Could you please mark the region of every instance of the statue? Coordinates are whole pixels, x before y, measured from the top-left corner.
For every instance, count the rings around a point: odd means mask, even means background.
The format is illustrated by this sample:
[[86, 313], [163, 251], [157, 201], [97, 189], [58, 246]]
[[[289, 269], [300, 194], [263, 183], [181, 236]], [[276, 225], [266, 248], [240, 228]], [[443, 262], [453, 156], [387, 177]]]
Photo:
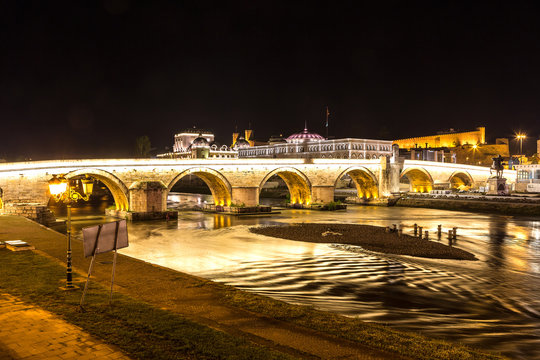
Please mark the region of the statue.
[[497, 155], [499, 156], [497, 157], [492, 158], [493, 162], [493, 163], [490, 169], [490, 173], [491, 175], [493, 169], [494, 170], [496, 171], [496, 178], [501, 179], [502, 177], [504, 168], [502, 163], [503, 159], [501, 155]]

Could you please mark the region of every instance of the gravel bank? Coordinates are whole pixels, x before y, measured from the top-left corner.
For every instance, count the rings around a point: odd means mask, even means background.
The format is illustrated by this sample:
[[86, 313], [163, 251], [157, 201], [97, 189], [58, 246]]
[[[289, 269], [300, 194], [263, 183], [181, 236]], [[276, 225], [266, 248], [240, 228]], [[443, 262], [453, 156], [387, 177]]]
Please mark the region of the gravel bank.
[[285, 226], [250, 227], [251, 232], [263, 235], [299, 241], [319, 243], [334, 243], [356, 245], [360, 246], [364, 249], [383, 253], [442, 259], [471, 260], [477, 260], [473, 254], [458, 248], [449, 246], [436, 241], [429, 241], [420, 239], [404, 234], [400, 237], [397, 233], [387, 233], [383, 227], [363, 225], [341, 224], [308, 224], [304, 223]]

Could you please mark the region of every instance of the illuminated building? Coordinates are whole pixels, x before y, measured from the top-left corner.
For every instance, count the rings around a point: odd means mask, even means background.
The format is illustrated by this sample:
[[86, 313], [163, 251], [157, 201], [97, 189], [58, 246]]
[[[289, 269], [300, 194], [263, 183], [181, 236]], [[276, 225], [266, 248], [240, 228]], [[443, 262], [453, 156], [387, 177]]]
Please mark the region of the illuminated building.
[[394, 140], [393, 143], [398, 144], [401, 149], [408, 149], [425, 147], [426, 148], [451, 148], [463, 145], [469, 145], [482, 144], [486, 143], [485, 138], [485, 127], [478, 127], [475, 131], [457, 132], [453, 129], [433, 135]]
[[525, 165], [514, 165], [516, 172], [516, 177], [515, 190], [519, 192], [540, 192], [540, 164], [529, 164]]
[[381, 157], [388, 157], [392, 155], [392, 141], [348, 138], [328, 140], [318, 134], [308, 131], [306, 127], [302, 132], [297, 133], [290, 136], [283, 142], [279, 139], [273, 139], [269, 145], [247, 147], [238, 149], [238, 158], [297, 158], [358, 159], [377, 159]]
[[203, 129], [199, 129], [195, 128], [190, 128], [183, 131], [177, 134], [175, 134], [174, 139], [173, 152], [180, 152], [188, 148], [197, 137], [202, 137], [209, 143], [214, 143], [214, 135], [213, 133]]
[[475, 165], [488, 166], [492, 165], [492, 158], [500, 155], [507, 160], [510, 158], [508, 138], [497, 138], [495, 144], [487, 144], [485, 140], [485, 127], [478, 127], [476, 131], [458, 132], [451, 129], [449, 131], [441, 132], [435, 135], [396, 140], [392, 143], [399, 145], [401, 155], [408, 159], [458, 163]]
[[219, 146], [214, 143], [214, 134], [205, 130], [193, 128], [194, 129], [188, 129], [175, 135], [174, 139], [173, 152], [170, 152], [157, 155], [158, 158], [173, 158], [188, 159], [192, 158], [196, 159], [217, 158], [237, 158], [237, 151], [228, 147], [225, 145]]

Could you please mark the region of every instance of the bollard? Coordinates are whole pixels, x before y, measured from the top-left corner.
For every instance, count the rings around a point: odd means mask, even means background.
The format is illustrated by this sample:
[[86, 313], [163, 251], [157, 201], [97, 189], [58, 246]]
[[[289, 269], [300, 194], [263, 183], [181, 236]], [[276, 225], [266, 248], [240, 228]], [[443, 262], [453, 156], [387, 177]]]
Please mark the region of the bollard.
[[429, 233], [426, 229], [425, 234], [425, 238], [424, 236], [425, 240], [429, 240]]
[[457, 227], [453, 227], [452, 236], [452, 237], [455, 242], [456, 238], [456, 235]]
[[437, 229], [437, 233], [438, 239], [441, 239], [442, 233], [442, 225], [439, 224]]
[[401, 237], [403, 233], [403, 229], [401, 228], [399, 228], [398, 231], [398, 236]]
[[448, 230], [448, 238], [449, 244], [451, 247], [452, 243], [452, 238], [453, 238], [452, 234], [452, 230], [450, 230], [452, 229]]
[[418, 235], [421, 240], [422, 238], [423, 233], [422, 235], [422, 233], [423, 227], [419, 226], [418, 229], [419, 230]]
[[416, 223], [414, 225], [414, 237], [418, 236], [417, 235], [418, 227]]

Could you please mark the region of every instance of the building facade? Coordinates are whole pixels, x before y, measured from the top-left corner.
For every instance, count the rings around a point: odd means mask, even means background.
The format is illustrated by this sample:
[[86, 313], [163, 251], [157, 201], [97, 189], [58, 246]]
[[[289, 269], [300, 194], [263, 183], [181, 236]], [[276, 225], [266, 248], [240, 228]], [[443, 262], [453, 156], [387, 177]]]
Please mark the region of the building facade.
[[207, 140], [208, 143], [211, 144], [214, 142], [214, 134], [211, 132], [203, 129], [199, 129], [195, 128], [189, 128], [179, 133], [175, 134], [173, 148], [173, 152], [182, 152], [188, 148], [196, 138], [201, 137]]
[[516, 175], [515, 190], [519, 192], [540, 192], [540, 164], [528, 164], [526, 165], [515, 165]]
[[390, 157], [392, 154], [392, 141], [348, 138], [342, 139], [334, 139], [328, 140], [317, 134], [304, 129], [304, 131], [292, 135], [285, 139], [285, 142], [279, 142], [269, 145], [239, 148], [238, 153], [238, 158], [316, 158], [355, 159], [377, 159], [383, 157]]
[[478, 127], [477, 130], [464, 132], [456, 132], [451, 129], [449, 131], [438, 133], [437, 135], [433, 135], [418, 137], [394, 140], [393, 143], [398, 144], [401, 149], [407, 149], [423, 147], [436, 148], [448, 147], [449, 148], [456, 147], [462, 145], [473, 145], [486, 143], [485, 134], [485, 127]]
[[237, 152], [236, 150], [225, 145], [219, 146], [214, 143], [214, 133], [200, 129], [192, 128], [194, 129], [188, 129], [175, 135], [174, 140], [173, 151], [156, 155], [160, 158], [197, 159], [214, 158], [237, 158]]

